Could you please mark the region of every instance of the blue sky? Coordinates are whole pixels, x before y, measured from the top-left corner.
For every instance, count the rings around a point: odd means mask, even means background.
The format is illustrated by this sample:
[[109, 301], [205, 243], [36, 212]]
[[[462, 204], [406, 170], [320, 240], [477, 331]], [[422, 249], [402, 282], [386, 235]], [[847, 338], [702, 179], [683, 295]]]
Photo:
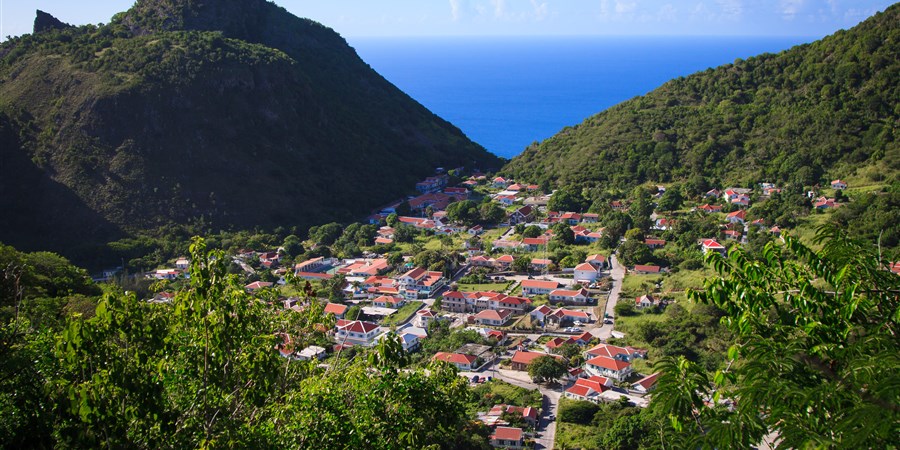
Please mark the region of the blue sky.
[[[311, 18], [333, 28], [346, 37], [375, 36], [599, 35], [726, 35], [822, 37], [842, 28], [849, 28], [894, 2], [885, 0], [276, 0], [278, 4], [297, 15]], [[76, 24], [107, 22], [114, 13], [125, 10], [132, 4], [133, 0], [0, 0], [0, 37], [20, 35], [31, 31], [35, 9], [47, 11], [66, 22]]]

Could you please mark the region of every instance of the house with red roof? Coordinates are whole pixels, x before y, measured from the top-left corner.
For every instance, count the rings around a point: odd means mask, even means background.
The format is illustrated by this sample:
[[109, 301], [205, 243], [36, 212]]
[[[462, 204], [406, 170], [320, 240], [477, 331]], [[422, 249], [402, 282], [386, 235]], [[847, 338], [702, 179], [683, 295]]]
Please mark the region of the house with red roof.
[[397, 296], [388, 296], [384, 295], [376, 298], [372, 301], [372, 305], [376, 307], [398, 309], [403, 306], [406, 302], [404, 298]]
[[473, 236], [477, 236], [483, 234], [484, 230], [482, 226], [480, 225], [476, 225], [474, 226], [469, 228], [467, 231], [468, 234]]
[[654, 249], [663, 247], [667, 244], [665, 240], [652, 238], [647, 238], [644, 242], [649, 248]]
[[702, 211], [708, 213], [717, 213], [722, 211], [722, 207], [719, 205], [704, 204], [696, 208], [697, 210]]
[[582, 215], [582, 222], [587, 223], [597, 223], [599, 220], [599, 214], [593, 213], [586, 213]]
[[610, 206], [613, 210], [622, 211], [627, 209], [626, 205], [622, 202], [617, 200], [616, 201], [612, 201], [610, 202]]
[[349, 307], [346, 305], [328, 302], [324, 308], [324, 313], [329, 314], [333, 314], [336, 319], [343, 319]]
[[252, 283], [248, 284], [244, 287], [247, 291], [252, 292], [261, 289], [265, 288], [269, 288], [273, 286], [272, 282], [257, 281]]
[[510, 206], [515, 203], [517, 199], [517, 195], [497, 195], [495, 198], [498, 202], [506, 206]]
[[566, 390], [565, 395], [569, 399], [589, 401], [596, 403], [600, 402], [600, 394], [605, 391], [611, 389], [613, 382], [609, 378], [595, 375], [588, 378], [577, 378], [573, 386]]
[[422, 297], [428, 297], [445, 285], [446, 281], [441, 272], [435, 271], [428, 271], [423, 268], [413, 268], [397, 278], [398, 286], [401, 293], [406, 299], [416, 299]]
[[635, 298], [635, 307], [640, 309], [658, 306], [660, 305], [660, 300], [650, 295], [643, 295]]
[[638, 274], [658, 274], [661, 270], [660, 266], [652, 265], [635, 265], [632, 270], [634, 272]]
[[508, 270], [511, 266], [515, 259], [512, 255], [505, 254], [498, 257], [494, 259], [495, 266], [501, 270]]
[[508, 321], [512, 314], [512, 312], [507, 310], [494, 310], [486, 309], [476, 314], [474, 320], [482, 325], [501, 326]]
[[588, 359], [600, 356], [616, 359], [628, 362], [635, 358], [645, 358], [648, 351], [631, 347], [624, 347], [601, 343], [587, 350], [584, 355], [586, 359]]
[[542, 305], [532, 310], [530, 314], [532, 318], [532, 320], [543, 321], [546, 316], [553, 313], [553, 309], [546, 305]]
[[413, 321], [413, 325], [417, 327], [422, 328], [427, 330], [429, 326], [433, 321], [437, 320], [437, 316], [435, 312], [429, 309], [422, 309], [417, 311], [414, 317]]
[[371, 322], [355, 320], [354, 321], [338, 320], [336, 324], [335, 340], [340, 344], [346, 343], [368, 347], [373, 345], [377, 336], [382, 333], [380, 327], [376, 324]]
[[455, 366], [462, 371], [469, 371], [475, 368], [478, 360], [476, 356], [459, 353], [439, 352], [432, 357], [432, 360], [437, 360], [447, 362]]
[[590, 316], [587, 312], [578, 310], [572, 310], [560, 307], [545, 317], [545, 322], [555, 325], [559, 327], [574, 324], [575, 322], [588, 323], [591, 321]]
[[521, 282], [522, 294], [526, 296], [543, 295], [547, 295], [552, 291], [558, 288], [560, 284], [555, 281], [533, 280], [524, 280]]
[[741, 240], [743, 236], [743, 232], [738, 230], [724, 230], [723, 233], [726, 239], [735, 240], [740, 241]]
[[326, 269], [330, 266], [330, 260], [327, 260], [323, 257], [317, 257], [295, 264], [294, 269], [295, 273], [304, 272], [320, 272]]
[[363, 277], [367, 278], [373, 276], [380, 275], [391, 269], [387, 259], [380, 258], [378, 259], [366, 259], [356, 260], [344, 267], [338, 269], [338, 273], [348, 276], [359, 277]]
[[526, 371], [529, 364], [536, 358], [544, 356], [551, 356], [560, 360], [563, 359], [559, 356], [545, 353], [520, 350], [514, 353], [511, 359], [511, 370]]
[[572, 337], [574, 342], [579, 345], [586, 345], [595, 339], [595, 336], [589, 332], [587, 330], [581, 334]]
[[495, 448], [516, 449], [525, 448], [524, 437], [524, 431], [520, 428], [498, 426], [490, 436], [490, 445]]
[[700, 244], [704, 255], [710, 251], [714, 251], [719, 253], [724, 257], [726, 253], [726, 249], [723, 245], [712, 239], [706, 239], [702, 240]]
[[576, 225], [581, 222], [582, 218], [581, 214], [573, 212], [565, 212], [560, 215], [560, 221], [564, 221], [570, 225]]
[[505, 190], [517, 192], [525, 189], [525, 186], [522, 185], [517, 183], [514, 183], [505, 188], [507, 189]]
[[560, 347], [566, 344], [575, 344], [575, 339], [569, 338], [555, 337], [543, 345], [548, 353], [556, 353]]
[[658, 371], [657, 373], [651, 374], [632, 384], [632, 390], [633, 390], [641, 394], [646, 394], [653, 390], [656, 386], [657, 380], [660, 374]]
[[824, 197], [821, 197], [816, 199], [813, 205], [814, 209], [820, 210], [833, 208], [836, 206], [834, 201], [836, 200]]
[[629, 377], [633, 370], [630, 363], [617, 359], [610, 358], [605, 356], [599, 356], [586, 361], [585, 366], [588, 372], [595, 375], [612, 378], [618, 381], [623, 381]]
[[537, 409], [530, 407], [524, 407], [502, 404], [495, 405], [483, 416], [487, 419], [485, 423], [500, 424], [501, 422], [500, 417], [504, 414], [520, 414], [526, 423], [532, 426], [536, 425], [538, 420], [538, 413]]
[[522, 243], [523, 248], [528, 251], [533, 252], [537, 251], [548, 244], [550, 239], [547, 235], [535, 238], [523, 238]]
[[591, 282], [595, 281], [599, 275], [599, 271], [596, 267], [589, 263], [585, 262], [576, 266], [573, 273], [573, 277], [576, 282], [580, 282], [584, 281]]
[[607, 267], [608, 264], [607, 259], [604, 255], [598, 254], [594, 254], [588, 256], [585, 261], [595, 267], [599, 270]]
[[492, 182], [493, 187], [501, 188], [505, 188], [510, 182], [511, 181], [499, 176], [493, 179]]
[[552, 261], [548, 259], [533, 258], [530, 263], [532, 270], [539, 271], [543, 271], [548, 269], [552, 265]]
[[549, 301], [553, 303], [561, 302], [569, 304], [582, 305], [586, 304], [591, 300], [588, 291], [583, 288], [576, 290], [570, 290], [558, 289], [554, 290], [549, 293]]
[[742, 224], [745, 223], [746, 215], [746, 210], [738, 210], [727, 214], [726, 219], [729, 222], [734, 223], [738, 223]]
[[846, 182], [842, 180], [838, 179], [837, 180], [833, 180], [830, 184], [831, 188], [836, 190], [840, 190], [847, 189], [848, 186]]

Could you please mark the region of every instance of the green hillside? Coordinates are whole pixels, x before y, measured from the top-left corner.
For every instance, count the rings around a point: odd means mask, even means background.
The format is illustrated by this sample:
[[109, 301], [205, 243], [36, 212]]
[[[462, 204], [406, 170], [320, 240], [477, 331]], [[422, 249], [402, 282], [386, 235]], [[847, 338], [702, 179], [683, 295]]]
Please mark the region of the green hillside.
[[172, 224], [201, 223], [213, 230], [309, 226], [333, 220], [349, 221], [408, 191], [413, 184], [439, 167], [499, 168], [499, 160], [375, 73], [337, 33], [313, 21], [301, 19], [264, 0], [189, 1], [181, 0], [143, 0], [105, 25], [70, 27], [39, 13], [35, 33], [0, 43], [0, 210], [11, 212], [0, 217], [0, 239], [23, 249], [43, 248], [69, 252], [75, 246], [99, 243]]
[[646, 182], [686, 181], [690, 187], [742, 185], [767, 181], [796, 187], [817, 185], [835, 178], [850, 179], [851, 185], [886, 185], [896, 181], [900, 160], [898, 120], [900, 116], [900, 5], [895, 5], [850, 30], [840, 32], [811, 44], [799, 46], [778, 54], [765, 54], [671, 81], [648, 94], [617, 105], [526, 149], [502, 170], [506, 175], [531, 182], [551, 182], [559, 186], [580, 186], [595, 191], [624, 191]]

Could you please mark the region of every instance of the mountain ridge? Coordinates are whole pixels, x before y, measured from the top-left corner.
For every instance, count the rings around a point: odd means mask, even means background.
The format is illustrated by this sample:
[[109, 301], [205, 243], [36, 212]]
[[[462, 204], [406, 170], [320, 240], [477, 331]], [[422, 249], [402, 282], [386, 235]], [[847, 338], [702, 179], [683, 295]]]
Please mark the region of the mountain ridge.
[[[4, 148], [0, 192], [11, 217], [0, 221], [0, 239], [23, 249], [50, 249], [66, 253], [77, 241], [97, 244], [177, 223], [200, 222], [213, 229], [304, 227], [333, 220], [350, 221], [409, 191], [413, 184], [438, 166], [499, 167], [499, 159], [465, 137], [459, 129], [433, 114], [373, 71], [337, 33], [311, 20], [297, 18], [271, 3], [254, 0], [218, 2], [143, 0], [105, 25], [47, 29], [0, 44], [0, 123]], [[78, 210], [62, 217], [52, 212], [71, 202], [49, 201], [61, 190], [77, 198]], [[217, 27], [220, 16], [233, 18]]]
[[755, 183], [765, 181], [791, 184], [798, 187], [818, 184], [830, 176], [845, 177], [870, 166], [882, 171], [889, 183], [900, 168], [897, 120], [898, 74], [900, 5], [894, 5], [856, 26], [811, 44], [801, 45], [775, 55], [765, 54], [669, 81], [648, 94], [628, 100], [563, 130], [545, 141], [529, 147], [505, 166], [503, 174], [533, 182], [550, 181], [618, 195], [642, 183], [699, 182], [724, 185]]

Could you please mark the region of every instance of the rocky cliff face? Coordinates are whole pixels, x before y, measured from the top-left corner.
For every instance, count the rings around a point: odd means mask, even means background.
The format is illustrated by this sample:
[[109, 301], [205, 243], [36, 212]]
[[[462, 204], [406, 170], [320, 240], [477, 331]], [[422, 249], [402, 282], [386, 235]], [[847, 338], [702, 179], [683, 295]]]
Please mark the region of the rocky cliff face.
[[34, 34], [51, 30], [60, 30], [71, 26], [66, 24], [49, 14], [40, 10], [37, 10], [33, 30]]

